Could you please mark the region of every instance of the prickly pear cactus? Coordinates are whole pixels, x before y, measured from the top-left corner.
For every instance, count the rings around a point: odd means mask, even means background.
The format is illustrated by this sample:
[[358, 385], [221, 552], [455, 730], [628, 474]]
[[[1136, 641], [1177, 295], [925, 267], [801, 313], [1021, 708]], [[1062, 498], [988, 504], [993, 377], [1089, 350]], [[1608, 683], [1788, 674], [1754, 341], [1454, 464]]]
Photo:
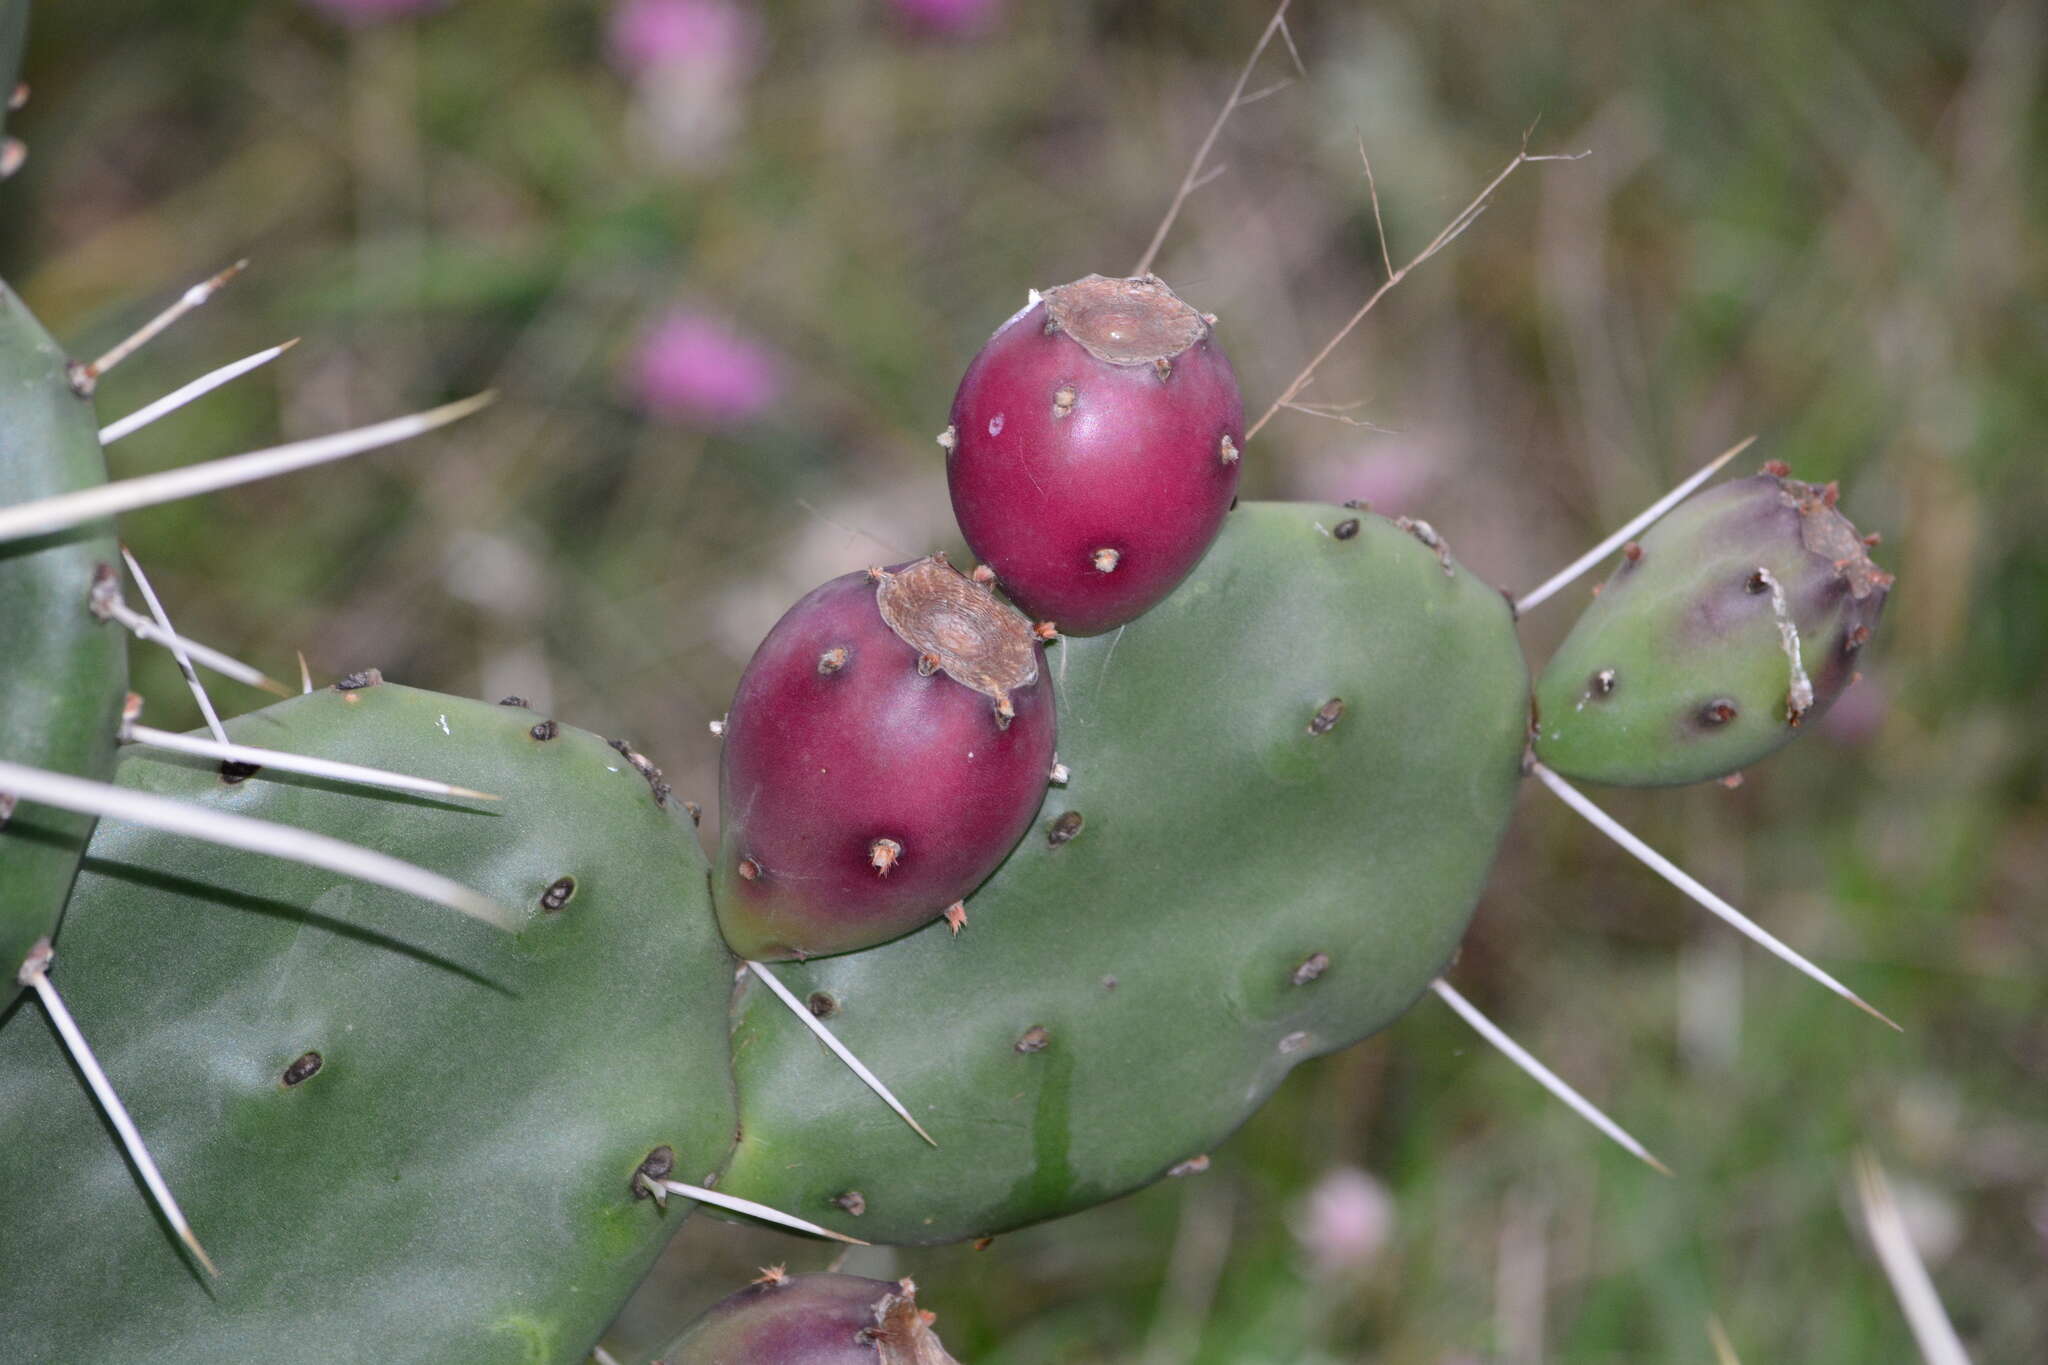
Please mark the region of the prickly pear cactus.
[[381, 685], [301, 696], [233, 722], [238, 740], [391, 768], [420, 768], [504, 797], [488, 806], [427, 800], [263, 773], [229, 786], [212, 764], [140, 753], [123, 759], [121, 784], [340, 836], [439, 869], [526, 913], [517, 936], [334, 875], [104, 822], [75, 892], [53, 973], [94, 1032], [100, 1055], [222, 1272], [208, 1283], [157, 1222], [46, 1027], [19, 1013], [0, 1034], [0, 1207], [15, 1211], [0, 1242], [8, 1358], [44, 1361], [413, 1360], [572, 1361], [586, 1352], [690, 1205], [672, 1198], [666, 1213], [634, 1193], [636, 1169], [666, 1147], [678, 1179], [700, 1182], [726, 1158], [736, 1123], [724, 1028], [734, 963], [718, 940], [691, 822], [603, 740], [526, 711]]
[[752, 985], [738, 1005], [734, 1053], [744, 1112], [741, 1144], [721, 1187], [875, 1241], [924, 1244], [994, 1233], [1079, 1210], [1203, 1161], [1301, 1061], [1352, 1043], [1398, 1017], [1446, 966], [1465, 928], [1510, 811], [1526, 737], [1527, 673], [1501, 595], [1383, 519], [1320, 505], [1243, 504], [1198, 570], [1161, 606], [1117, 633], [1052, 650], [1068, 784], [1049, 793], [1034, 831], [968, 904], [964, 931], [935, 926], [877, 949], [786, 969], [784, 978], [865, 1061], [883, 1072], [940, 1145], [934, 1152], [880, 1106]]
[[895, 1283], [833, 1273], [788, 1276], [778, 1268], [767, 1271], [760, 1280], [713, 1306], [656, 1357], [662, 1365], [957, 1365], [932, 1329], [933, 1315], [917, 1307], [915, 1285], [907, 1279]]
[[1538, 689], [1537, 757], [1566, 776], [1633, 786], [1680, 784], [1724, 776], [1768, 756], [1819, 717], [1853, 681], [1861, 650], [1878, 621], [1893, 578], [1871, 562], [1867, 542], [1837, 507], [1836, 489], [1793, 480], [1775, 463], [1756, 476], [1724, 483], [1681, 504], [1631, 547], [1541, 674]]
[[[97, 567], [117, 557], [111, 525], [103, 521], [64, 532], [0, 544], [0, 759], [67, 774], [104, 778], [113, 769], [115, 734], [127, 678], [124, 641], [92, 615], [87, 603]], [[102, 484], [105, 470], [92, 403], [75, 392], [67, 378], [67, 358], [12, 290], [0, 282], [0, 506]], [[0, 792], [0, 1009], [17, 993], [15, 970], [37, 939], [54, 933], [93, 820], [41, 806], [19, 806]], [[23, 7], [11, 5], [0, 19], [0, 48], [18, 26]], [[0, 49], [0, 80], [11, 85], [12, 63]]]

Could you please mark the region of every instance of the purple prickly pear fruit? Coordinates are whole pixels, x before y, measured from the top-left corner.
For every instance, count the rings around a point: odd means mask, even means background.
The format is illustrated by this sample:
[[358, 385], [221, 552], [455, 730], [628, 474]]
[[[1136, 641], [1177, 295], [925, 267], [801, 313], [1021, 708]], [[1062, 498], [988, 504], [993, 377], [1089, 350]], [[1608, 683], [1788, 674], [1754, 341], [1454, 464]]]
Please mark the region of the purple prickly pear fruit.
[[713, 1306], [658, 1356], [663, 1365], [957, 1365], [931, 1328], [936, 1316], [917, 1307], [915, 1286], [908, 1278], [894, 1283], [832, 1273], [790, 1276], [775, 1266], [753, 1284]]
[[1197, 564], [1213, 542], [1236, 495], [1245, 436], [1242, 402], [1234, 371], [1213, 335], [1213, 321], [1185, 303], [1155, 276], [1116, 280], [1093, 275], [1049, 290], [1003, 326], [969, 365], [957, 392], [944, 444], [953, 508], [966, 541], [1020, 607], [1071, 635], [1096, 635], [1131, 621], [1164, 599]]
[[983, 881], [1025, 834], [1043, 797], [1053, 763], [1056, 721], [1031, 622], [936, 555], [916, 563], [841, 576], [804, 597], [773, 627], [744, 672], [724, 727], [721, 798], [724, 819], [714, 892], [726, 941], [745, 958], [783, 960], [851, 951], [894, 938], [938, 917]]

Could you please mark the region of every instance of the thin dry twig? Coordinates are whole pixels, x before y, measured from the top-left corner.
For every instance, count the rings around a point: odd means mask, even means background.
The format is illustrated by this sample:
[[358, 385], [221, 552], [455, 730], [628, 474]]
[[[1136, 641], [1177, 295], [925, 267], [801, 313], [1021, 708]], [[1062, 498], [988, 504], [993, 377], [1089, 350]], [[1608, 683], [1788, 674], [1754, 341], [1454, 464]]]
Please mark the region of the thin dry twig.
[[[1292, 0], [1281, 0], [1240, 73], [1229, 98], [1208, 131], [1173, 199], [1145, 251], [1131, 273], [1135, 277], [1148, 273], [1186, 200], [1199, 186], [1198, 179], [1223, 127], [1232, 113], [1245, 102], [1244, 89], [1254, 68], [1276, 33], [1285, 31], [1284, 16]], [[1286, 41], [1298, 68], [1301, 62], [1290, 35]], [[1258, 96], [1273, 93], [1269, 89]]]
[[1590, 150], [1576, 153], [1532, 154], [1527, 151], [1526, 134], [1522, 149], [1482, 189], [1416, 256], [1390, 274], [1304, 367], [1282, 393], [1246, 431], [1246, 441], [1254, 437], [1273, 416], [1293, 402], [1327, 358], [1369, 314], [1378, 302], [1413, 271], [1444, 249], [1476, 221], [1485, 210], [1492, 195], [1511, 174], [1524, 164], [1554, 161], [1575, 161], [1591, 155]]
[[1367, 181], [1383, 263], [1387, 275], [1390, 279], [1395, 272], [1391, 260], [1389, 243], [1385, 229], [1374, 175], [1361, 131], [1357, 135], [1357, 143]]
[[1293, 402], [1284, 405], [1287, 409], [1332, 421], [1385, 434], [1400, 434], [1396, 429], [1388, 428], [1366, 420], [1346, 415], [1348, 411], [1363, 405], [1363, 399], [1346, 404], [1308, 404]]

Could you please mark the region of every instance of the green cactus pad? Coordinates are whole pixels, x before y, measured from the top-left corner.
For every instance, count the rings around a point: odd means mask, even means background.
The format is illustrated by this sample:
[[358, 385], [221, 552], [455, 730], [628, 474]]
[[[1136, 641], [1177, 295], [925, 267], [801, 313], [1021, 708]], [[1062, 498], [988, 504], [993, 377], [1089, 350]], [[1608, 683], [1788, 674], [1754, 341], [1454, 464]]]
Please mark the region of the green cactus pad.
[[1872, 564], [1864, 542], [1835, 505], [1835, 490], [1783, 477], [1780, 465], [1756, 476], [1723, 484], [1684, 503], [1649, 531], [1621, 562], [1543, 671], [1537, 687], [1537, 758], [1563, 775], [1625, 786], [1675, 785], [1725, 776], [1768, 756], [1822, 714], [1853, 681], [1860, 650], [1876, 625], [1893, 578]]
[[1400, 1016], [1446, 964], [1464, 931], [1510, 811], [1526, 736], [1528, 680], [1505, 602], [1497, 592], [1383, 519], [1319, 505], [1243, 504], [1197, 571], [1164, 604], [1114, 634], [1060, 643], [1045, 663], [1056, 683], [1067, 786], [1052, 788], [1032, 833], [967, 905], [968, 923], [956, 937], [942, 923], [880, 948], [776, 970], [899, 1095], [939, 1142], [929, 1149], [754, 985], [738, 1003], [734, 1059], [743, 1097], [742, 1141], [721, 1187], [881, 1243], [932, 1243], [994, 1233], [1082, 1209], [1203, 1161], [1302, 1060], [1351, 1044]]
[[103, 821], [75, 891], [53, 972], [222, 1276], [205, 1283], [158, 1221], [37, 1009], [15, 1009], [0, 1036], [0, 1289], [8, 1359], [87, 1362], [362, 1361], [580, 1362], [690, 1205], [634, 1198], [635, 1173], [657, 1148], [672, 1149], [675, 1178], [700, 1184], [727, 1157], [737, 1120], [725, 1036], [733, 969], [708, 906], [707, 867], [688, 819], [605, 741], [526, 711], [378, 684], [291, 699], [233, 723], [237, 740], [438, 777], [503, 795], [502, 803], [442, 802], [265, 773], [228, 786], [211, 764], [134, 753], [120, 763], [122, 785], [332, 834], [434, 868], [530, 914], [516, 937], [420, 901], [290, 864]]
[[[125, 646], [119, 632], [94, 618], [87, 603], [96, 568], [117, 558], [110, 523], [0, 545], [0, 758], [56, 772], [103, 779], [113, 770], [115, 735], [127, 683]], [[15, 504], [104, 483], [106, 473], [92, 404], [75, 393], [67, 378], [67, 357], [13, 292], [0, 283], [0, 505]], [[35, 941], [54, 932], [93, 821], [88, 817], [24, 803], [0, 823], [0, 1010], [17, 993], [16, 970]], [[0, 45], [4, 45], [10, 15], [0, 15]]]

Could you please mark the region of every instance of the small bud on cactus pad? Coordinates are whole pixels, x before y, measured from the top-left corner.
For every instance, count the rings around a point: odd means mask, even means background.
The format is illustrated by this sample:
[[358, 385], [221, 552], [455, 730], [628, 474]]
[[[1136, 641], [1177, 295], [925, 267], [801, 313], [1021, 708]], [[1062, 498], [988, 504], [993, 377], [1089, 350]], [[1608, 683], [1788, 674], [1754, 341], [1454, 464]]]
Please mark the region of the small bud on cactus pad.
[[725, 816], [715, 884], [718, 914], [729, 944], [747, 959], [800, 958], [862, 949], [922, 926], [974, 890], [1020, 841], [1043, 797], [1053, 757], [1056, 721], [1030, 621], [935, 556], [894, 569], [849, 574], [821, 586], [790, 609], [760, 646], [741, 679], [724, 731], [721, 806]]
[[933, 1315], [918, 1308], [912, 1281], [889, 1282], [831, 1273], [791, 1276], [772, 1270], [756, 1282], [712, 1307], [657, 1357], [666, 1365], [957, 1365], [932, 1330]]
[[1639, 552], [1625, 557], [1549, 663], [1537, 685], [1537, 757], [1564, 775], [1630, 786], [1672, 785], [1721, 777], [1766, 757], [1821, 714], [1850, 685], [1894, 578], [1871, 562], [1866, 542], [1836, 506], [1836, 488], [1796, 481], [1774, 466], [1754, 477], [1728, 482], [1681, 505], [1641, 539]]
[[1237, 492], [1244, 433], [1242, 401], [1232, 367], [1213, 337], [1211, 323], [1154, 276], [1115, 280], [1093, 275], [1052, 289], [1004, 325], [968, 366], [953, 403], [947, 465], [953, 508], [969, 547], [995, 570], [1006, 593], [1036, 618], [1052, 620], [1065, 635], [1095, 635], [1125, 624], [1160, 602], [1192, 570], [1213, 542]]

